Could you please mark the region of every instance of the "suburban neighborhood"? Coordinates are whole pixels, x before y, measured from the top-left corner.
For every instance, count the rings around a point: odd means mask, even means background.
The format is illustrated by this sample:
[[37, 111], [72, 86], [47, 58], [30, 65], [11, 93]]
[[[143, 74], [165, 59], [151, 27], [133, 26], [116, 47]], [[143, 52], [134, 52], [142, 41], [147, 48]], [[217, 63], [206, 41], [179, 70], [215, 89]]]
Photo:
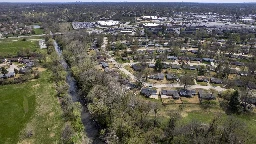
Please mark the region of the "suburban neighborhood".
[[256, 50], [256, 4], [247, 2], [231, 3], [227, 0], [219, 3], [202, 0], [198, 2], [164, 2], [156, 1], [144, 2], [140, 1], [106, 2], [93, 1], [89, 2], [78, 1], [74, 2], [32, 2], [0, 2], [0, 111], [1, 115], [0, 124], [0, 144], [15, 143], [23, 144], [32, 143], [95, 144], [142, 144], [175, 143], [190, 144], [252, 144], [256, 143]]
[[[106, 52], [106, 55], [97, 56], [99, 63], [106, 72], [119, 70], [127, 76], [128, 80], [126, 83], [127, 88], [132, 90], [131, 84], [140, 83], [141, 89], [139, 93], [147, 98], [160, 99], [172, 99], [174, 103], [180, 103], [179, 99], [197, 97], [197, 104], [204, 100], [210, 100], [217, 101], [217, 97], [224, 91], [233, 87], [241, 87], [242, 78], [249, 75], [255, 75], [255, 71], [249, 71], [251, 68], [244, 63], [253, 58], [253, 54], [256, 44], [256, 40], [253, 36], [245, 43], [241, 41], [241, 37], [232, 33], [245, 33], [254, 35], [255, 31], [254, 25], [255, 21], [255, 15], [250, 15], [250, 17], [242, 17], [238, 19], [228, 15], [220, 15], [216, 13], [175, 13], [173, 17], [149, 16], [134, 17], [136, 23], [124, 22], [120, 22], [111, 20], [91, 22], [73, 22], [72, 25], [75, 30], [84, 29], [91, 33], [98, 33], [105, 34], [104, 40], [102, 46], [98, 49], [94, 46], [93, 50]], [[221, 37], [230, 31], [233, 31], [228, 38], [207, 38], [207, 35], [217, 35]], [[256, 87], [255, 82], [248, 82], [248, 89], [253, 92]], [[250, 103], [250, 106], [255, 107], [255, 103]], [[117, 37], [118, 41], [112, 38]], [[227, 58], [227, 62], [222, 60]], [[126, 36], [118, 38], [121, 35]], [[249, 98], [254, 100], [254, 97]]]

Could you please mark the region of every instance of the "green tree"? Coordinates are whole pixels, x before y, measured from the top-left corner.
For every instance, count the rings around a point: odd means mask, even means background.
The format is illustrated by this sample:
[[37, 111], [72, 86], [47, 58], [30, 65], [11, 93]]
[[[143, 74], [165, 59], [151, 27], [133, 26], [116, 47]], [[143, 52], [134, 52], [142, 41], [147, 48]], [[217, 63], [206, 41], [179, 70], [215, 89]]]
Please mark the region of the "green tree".
[[180, 52], [180, 49], [178, 47], [174, 47], [172, 51], [172, 53], [174, 56], [178, 56]]
[[148, 68], [145, 68], [143, 71], [143, 73], [146, 79], [146, 82], [148, 80], [148, 76], [151, 72], [152, 71]]
[[229, 107], [231, 111], [231, 112], [236, 113], [241, 113], [241, 109], [242, 111], [240, 104], [240, 100], [238, 91], [236, 90], [231, 96], [229, 103]]
[[5, 76], [8, 72], [8, 70], [4, 67], [1, 68], [1, 73]]
[[16, 74], [20, 73], [19, 72], [19, 70], [14, 68], [15, 75]]
[[184, 84], [184, 89], [186, 89], [187, 85], [193, 85], [194, 84], [194, 80], [192, 76], [188, 74], [186, 74], [180, 78], [180, 83]]
[[156, 71], [161, 71], [163, 67], [163, 65], [160, 59], [158, 59], [157, 61], [156, 59], [155, 68]]
[[200, 76], [204, 76], [205, 75], [207, 71], [205, 66], [203, 65], [199, 67], [198, 72], [199, 77]]

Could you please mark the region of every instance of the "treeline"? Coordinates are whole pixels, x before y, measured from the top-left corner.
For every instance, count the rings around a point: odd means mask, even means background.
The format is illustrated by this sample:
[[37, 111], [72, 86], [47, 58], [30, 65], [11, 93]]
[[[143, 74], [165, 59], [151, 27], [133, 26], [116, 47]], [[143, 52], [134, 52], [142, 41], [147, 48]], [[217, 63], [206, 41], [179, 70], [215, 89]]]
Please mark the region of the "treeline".
[[250, 137], [247, 132], [247, 126], [234, 117], [223, 118], [216, 116], [208, 125], [197, 121], [193, 121], [188, 123], [182, 123], [179, 111], [170, 112], [169, 116], [165, 122], [158, 112], [164, 107], [162, 104], [156, 101], [152, 101], [146, 100], [139, 96], [126, 90], [118, 81], [118, 77], [114, 77], [109, 74], [103, 72], [95, 69], [95, 58], [87, 54], [87, 49], [85, 46], [90, 42], [90, 38], [87, 34], [82, 36], [78, 31], [58, 38], [58, 40], [63, 46], [65, 57], [71, 67], [73, 74], [78, 82], [78, 86], [80, 90], [80, 96], [86, 103], [86, 105], [92, 117], [99, 125], [99, 136], [103, 142], [110, 143], [245, 143]]
[[68, 143], [66, 144], [77, 143], [82, 143], [85, 138], [84, 133], [84, 127], [81, 120], [81, 114], [82, 108], [80, 103], [78, 102], [73, 102], [70, 95], [69, 94], [69, 87], [67, 83], [66, 84], [66, 79], [67, 73], [61, 64], [61, 58], [54, 51], [53, 44], [49, 43], [54, 41], [51, 39], [47, 41], [50, 48], [48, 48], [48, 54], [47, 56], [48, 58], [46, 62], [46, 65], [51, 72], [51, 80], [55, 82], [56, 89], [57, 93], [57, 98], [58, 96], [63, 112], [63, 118], [65, 122], [65, 125], [62, 131], [61, 139], [62, 143]]

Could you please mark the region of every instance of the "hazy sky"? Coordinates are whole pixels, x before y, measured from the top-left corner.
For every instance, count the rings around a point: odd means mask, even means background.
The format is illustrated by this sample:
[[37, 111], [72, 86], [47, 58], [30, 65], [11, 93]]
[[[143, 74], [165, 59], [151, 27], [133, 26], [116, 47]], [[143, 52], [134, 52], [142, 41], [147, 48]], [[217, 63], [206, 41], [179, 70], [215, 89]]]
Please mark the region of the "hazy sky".
[[195, 2], [212, 3], [235, 3], [252, 2], [256, 2], [256, 0], [0, 0], [0, 2], [74, 2], [78, 1], [87, 2], [120, 2], [124, 1], [131, 2], [183, 2]]

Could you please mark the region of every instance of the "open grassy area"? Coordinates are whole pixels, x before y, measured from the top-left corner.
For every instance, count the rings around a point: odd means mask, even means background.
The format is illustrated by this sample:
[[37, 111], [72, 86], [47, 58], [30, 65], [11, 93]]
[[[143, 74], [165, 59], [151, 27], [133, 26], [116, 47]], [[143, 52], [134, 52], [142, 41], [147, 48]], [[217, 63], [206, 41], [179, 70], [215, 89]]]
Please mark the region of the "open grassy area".
[[39, 46], [37, 41], [27, 41], [29, 40], [25, 41], [19, 40], [15, 41], [1, 40], [0, 43], [0, 56], [12, 56], [17, 55], [17, 52], [22, 49], [29, 49], [33, 51], [37, 50], [38, 48], [39, 50]]
[[36, 29], [34, 29], [36, 35], [40, 35], [44, 33], [44, 30], [40, 28]]
[[55, 96], [55, 90], [52, 82], [49, 81], [49, 72], [44, 71], [39, 79], [26, 82], [22, 84], [10, 85], [0, 86], [0, 111], [1, 115], [0, 122], [0, 144], [11, 143], [17, 143], [18, 141], [21, 143], [58, 143], [60, 136], [61, 130], [63, 126], [62, 111], [57, 99]]
[[0, 90], [0, 111], [1, 115], [0, 122], [0, 143], [15, 143], [18, 141], [19, 133], [20, 131], [29, 120], [34, 113], [35, 109], [36, 102], [35, 94], [30, 90], [32, 87], [31, 83], [25, 83], [26, 84], [0, 86]]
[[207, 86], [207, 82], [198, 82], [196, 83], [202, 86]]

